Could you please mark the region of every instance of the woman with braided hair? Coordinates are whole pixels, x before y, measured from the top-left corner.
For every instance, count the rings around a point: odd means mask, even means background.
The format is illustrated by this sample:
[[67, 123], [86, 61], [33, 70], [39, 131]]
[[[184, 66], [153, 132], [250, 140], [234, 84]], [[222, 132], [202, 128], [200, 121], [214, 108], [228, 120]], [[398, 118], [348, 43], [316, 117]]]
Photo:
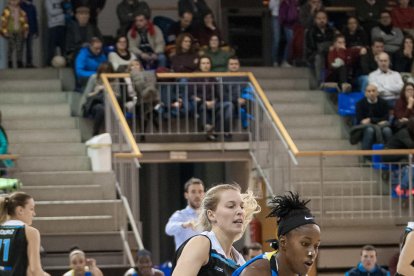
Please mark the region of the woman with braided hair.
[[270, 204], [273, 208], [268, 217], [276, 217], [278, 225], [277, 233], [278, 247], [276, 251], [265, 253], [254, 258], [238, 269], [233, 274], [233, 276], [292, 276], [307, 275], [313, 264], [317, 256], [320, 242], [320, 228], [316, 223], [310, 209], [306, 206], [309, 201], [302, 200], [297, 193], [290, 192], [282, 196], [276, 196], [271, 200]]
[[30, 226], [35, 215], [35, 206], [34, 199], [28, 194], [21, 192], [14, 192], [12, 194], [0, 197], [0, 275], [5, 276], [19, 276], [23, 275], [36, 276], [51, 276], [42, 270], [40, 258], [40, 235], [38, 230]]

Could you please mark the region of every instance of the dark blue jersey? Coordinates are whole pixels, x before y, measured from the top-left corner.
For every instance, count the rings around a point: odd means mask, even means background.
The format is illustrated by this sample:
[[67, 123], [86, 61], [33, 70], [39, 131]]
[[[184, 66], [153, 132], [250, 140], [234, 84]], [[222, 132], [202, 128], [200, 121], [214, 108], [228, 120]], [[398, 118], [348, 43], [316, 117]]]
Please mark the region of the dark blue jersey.
[[28, 245], [25, 232], [25, 225], [22, 223], [8, 223], [8, 222], [0, 226], [0, 275], [5, 276], [19, 276], [26, 275], [27, 270], [28, 266], [28, 262], [27, 247]]

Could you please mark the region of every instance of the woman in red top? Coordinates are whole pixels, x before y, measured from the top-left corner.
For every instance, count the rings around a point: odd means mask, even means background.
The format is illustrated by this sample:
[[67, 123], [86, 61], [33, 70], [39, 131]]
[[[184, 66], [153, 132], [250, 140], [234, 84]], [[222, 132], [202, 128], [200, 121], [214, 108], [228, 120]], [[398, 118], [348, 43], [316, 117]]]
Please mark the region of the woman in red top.
[[414, 116], [413, 106], [414, 108], [414, 84], [412, 83], [406, 83], [403, 88], [400, 94], [400, 98], [397, 100], [395, 105], [394, 112], [396, 121], [395, 122], [396, 127], [399, 128], [405, 127], [410, 117]]

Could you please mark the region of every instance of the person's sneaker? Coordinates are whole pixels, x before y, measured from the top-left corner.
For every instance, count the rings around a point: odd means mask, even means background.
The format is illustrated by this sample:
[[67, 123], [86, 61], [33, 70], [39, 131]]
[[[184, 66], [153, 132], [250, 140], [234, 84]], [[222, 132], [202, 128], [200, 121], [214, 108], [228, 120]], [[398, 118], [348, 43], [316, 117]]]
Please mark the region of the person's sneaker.
[[217, 140], [216, 134], [215, 136], [213, 133], [208, 133], [207, 136], [206, 135], [208, 141], [212, 141], [213, 142]]
[[213, 125], [209, 124], [206, 124], [204, 127], [204, 131], [207, 132], [212, 132], [213, 130]]
[[282, 68], [290, 68], [293, 66], [288, 63], [289, 62], [284, 61], [281, 65]]

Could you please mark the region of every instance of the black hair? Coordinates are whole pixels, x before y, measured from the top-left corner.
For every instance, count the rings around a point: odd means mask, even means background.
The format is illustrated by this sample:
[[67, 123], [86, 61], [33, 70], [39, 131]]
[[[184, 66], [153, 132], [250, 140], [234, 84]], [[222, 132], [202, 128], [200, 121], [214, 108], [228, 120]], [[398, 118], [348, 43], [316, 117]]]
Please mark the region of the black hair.
[[316, 224], [310, 210], [306, 205], [311, 201], [309, 200], [302, 200], [299, 195], [300, 194], [290, 191], [286, 195], [276, 196], [271, 200], [269, 204], [273, 207], [271, 211], [267, 217], [277, 217], [278, 229], [278, 236], [285, 235], [290, 231], [300, 226], [307, 224]]
[[140, 249], [142, 250], [138, 250], [137, 254], [137, 258], [143, 257], [147, 257], [151, 258], [152, 256], [151, 252], [145, 249]]

